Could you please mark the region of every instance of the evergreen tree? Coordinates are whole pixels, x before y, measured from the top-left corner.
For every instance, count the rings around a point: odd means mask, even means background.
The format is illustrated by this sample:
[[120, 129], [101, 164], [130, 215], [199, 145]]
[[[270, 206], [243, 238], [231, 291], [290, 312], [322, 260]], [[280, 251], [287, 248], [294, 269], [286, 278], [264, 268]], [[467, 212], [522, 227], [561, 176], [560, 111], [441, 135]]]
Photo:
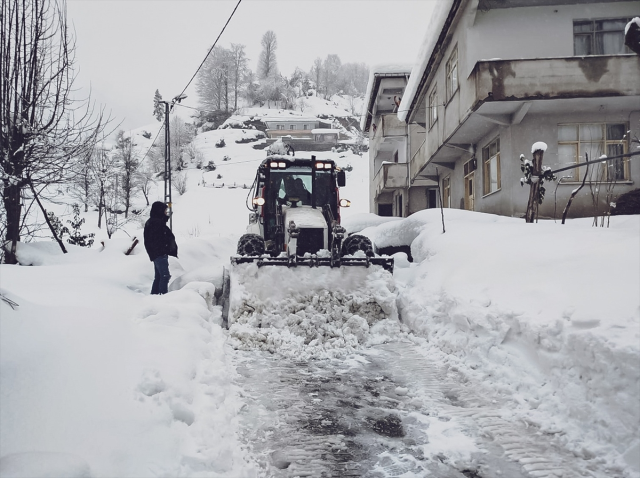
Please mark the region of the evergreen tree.
[[85, 219], [80, 217], [79, 205], [75, 202], [72, 207], [73, 207], [74, 216], [73, 220], [67, 220], [67, 222], [72, 227], [70, 232], [68, 228], [64, 227], [64, 231], [70, 235], [67, 241], [69, 244], [76, 245], [83, 247], [91, 247], [94, 242], [94, 233], [86, 234], [82, 234], [81, 229], [82, 224], [85, 222]]
[[164, 105], [160, 102], [162, 101], [162, 97], [160, 94], [158, 89], [157, 89], [154, 96], [154, 109], [153, 113], [156, 118], [161, 123], [164, 117], [165, 111]]

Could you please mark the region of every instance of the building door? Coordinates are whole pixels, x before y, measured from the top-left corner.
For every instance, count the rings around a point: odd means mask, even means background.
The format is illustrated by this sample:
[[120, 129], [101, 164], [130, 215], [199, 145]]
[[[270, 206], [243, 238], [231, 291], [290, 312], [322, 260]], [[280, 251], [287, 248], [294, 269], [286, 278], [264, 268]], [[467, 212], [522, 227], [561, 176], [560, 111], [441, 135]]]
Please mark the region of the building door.
[[427, 199], [427, 208], [436, 208], [437, 206], [437, 194], [438, 190], [433, 188], [428, 188], [430, 189], [426, 189]]
[[378, 215], [381, 216], [388, 217], [393, 216], [393, 204], [378, 204]]
[[475, 158], [471, 159], [471, 160], [464, 164], [464, 190], [465, 194], [464, 201], [464, 208], [467, 210], [474, 211], [475, 183], [475, 177], [474, 179], [475, 171], [477, 166], [477, 162]]

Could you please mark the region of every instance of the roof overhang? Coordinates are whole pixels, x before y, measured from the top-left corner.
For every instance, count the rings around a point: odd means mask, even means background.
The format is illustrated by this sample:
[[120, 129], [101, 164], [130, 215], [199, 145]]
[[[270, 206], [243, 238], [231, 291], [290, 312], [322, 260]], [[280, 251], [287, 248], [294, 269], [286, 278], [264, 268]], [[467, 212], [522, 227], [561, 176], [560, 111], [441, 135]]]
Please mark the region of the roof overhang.
[[380, 92], [379, 91], [382, 80], [388, 78], [394, 78], [407, 79], [411, 72], [409, 68], [407, 71], [399, 72], [377, 73], [372, 73], [373, 79], [369, 94], [366, 100], [366, 109], [364, 115], [364, 121], [362, 127], [363, 132], [368, 132], [373, 118], [373, 110]]

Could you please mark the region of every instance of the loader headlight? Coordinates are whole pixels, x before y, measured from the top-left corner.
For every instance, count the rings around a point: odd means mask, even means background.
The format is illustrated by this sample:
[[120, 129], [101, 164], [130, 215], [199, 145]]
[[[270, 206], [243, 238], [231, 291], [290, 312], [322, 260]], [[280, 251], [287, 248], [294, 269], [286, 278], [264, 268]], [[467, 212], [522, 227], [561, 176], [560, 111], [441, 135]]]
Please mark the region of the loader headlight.
[[265, 199], [262, 197], [256, 197], [252, 199], [252, 204], [257, 206], [261, 206], [265, 204]]
[[332, 165], [331, 163], [321, 162], [316, 162], [314, 166], [316, 170], [317, 169], [331, 169]]
[[275, 169], [285, 169], [287, 168], [287, 164], [286, 162], [276, 161], [271, 161], [269, 164], [270, 168]]
[[345, 199], [340, 199], [339, 204], [342, 207], [350, 207], [351, 203], [349, 200]]

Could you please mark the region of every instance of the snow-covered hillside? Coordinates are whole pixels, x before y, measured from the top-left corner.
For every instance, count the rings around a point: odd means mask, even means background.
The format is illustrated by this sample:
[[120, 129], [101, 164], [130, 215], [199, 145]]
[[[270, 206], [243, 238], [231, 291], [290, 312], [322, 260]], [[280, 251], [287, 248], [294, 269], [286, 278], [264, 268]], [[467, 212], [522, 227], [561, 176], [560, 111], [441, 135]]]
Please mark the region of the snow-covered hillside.
[[[0, 265], [0, 292], [19, 305], [0, 302], [0, 476], [141, 476], [211, 476], [231, 478], [264, 476], [268, 473], [240, 430], [255, 396], [243, 389], [237, 367], [237, 349], [254, 350], [257, 333], [247, 328], [232, 335], [221, 327], [221, 311], [212, 295], [248, 221], [247, 190], [266, 152], [235, 142], [253, 131], [228, 128], [198, 134], [195, 143], [206, 162], [215, 161], [216, 171], [187, 168], [187, 192], [173, 193], [173, 227], [179, 247], [179, 259], [170, 258], [171, 292], [163, 296], [149, 296], [154, 270], [141, 244], [125, 257], [133, 236], [141, 238], [144, 216], [116, 232], [110, 240], [97, 226], [97, 212], [89, 211], [82, 231], [98, 233], [92, 249], [69, 246], [65, 256], [51, 239], [19, 245], [20, 266]], [[392, 287], [400, 320], [370, 328], [345, 307], [339, 333], [345, 338], [358, 335], [341, 353], [321, 347], [281, 328], [272, 332], [288, 355], [322, 364], [329, 359], [355, 374], [367, 360], [359, 349], [400, 340], [410, 343], [455, 385], [455, 404], [475, 393], [487, 398], [493, 409], [468, 407], [448, 417], [431, 416], [420, 431], [430, 442], [419, 447], [426, 460], [472, 463], [472, 455], [485, 447], [461, 418], [478, 412], [487, 422], [516, 421], [549, 446], [569, 451], [574, 461], [567, 464], [586, 476], [640, 478], [639, 408], [640, 364], [640, 216], [612, 217], [610, 228], [592, 228], [589, 220], [525, 224], [523, 220], [445, 209], [445, 234], [439, 210], [423, 211], [405, 219], [384, 220], [368, 213], [368, 155], [317, 152], [343, 166], [352, 165], [341, 197], [351, 199], [352, 207], [342, 212], [348, 230], [361, 230], [380, 246], [410, 245], [414, 263], [398, 252]], [[546, 476], [532, 460], [503, 444], [506, 456], [531, 476]], [[430, 403], [425, 390], [396, 387], [397, 397], [406, 396], [413, 404]], [[273, 274], [273, 286], [281, 295], [294, 286], [295, 274]], [[71, 210], [63, 202], [46, 206], [61, 216]], [[306, 314], [305, 327], [313, 327], [326, 316]], [[134, 131], [141, 152], [152, 141], [137, 135], [150, 126]], [[162, 200], [162, 184], [158, 182], [150, 200]], [[335, 287], [328, 275], [322, 286], [331, 292]], [[497, 445], [507, 439], [496, 432], [492, 438]], [[145, 208], [144, 198], [136, 197], [135, 208]], [[492, 470], [481, 476], [508, 476]], [[271, 320], [275, 329], [286, 321]], [[348, 291], [358, 300], [358, 287]], [[226, 147], [214, 146], [224, 137]]]

